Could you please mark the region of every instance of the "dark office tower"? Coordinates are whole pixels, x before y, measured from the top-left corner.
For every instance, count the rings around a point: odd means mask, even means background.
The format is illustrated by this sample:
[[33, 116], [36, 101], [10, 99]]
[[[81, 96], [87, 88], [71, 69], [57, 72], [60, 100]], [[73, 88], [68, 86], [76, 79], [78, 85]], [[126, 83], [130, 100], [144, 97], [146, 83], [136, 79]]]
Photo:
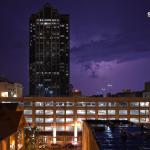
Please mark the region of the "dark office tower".
[[60, 14], [57, 9], [54, 8], [48, 4], [45, 4], [43, 8], [39, 11], [31, 16], [30, 19], [30, 25], [29, 23], [30, 31], [30, 59], [29, 72], [30, 92], [30, 96], [68, 96], [69, 94], [69, 83], [70, 73], [69, 69], [70, 49], [69, 38], [70, 40], [69, 33], [69, 16]]

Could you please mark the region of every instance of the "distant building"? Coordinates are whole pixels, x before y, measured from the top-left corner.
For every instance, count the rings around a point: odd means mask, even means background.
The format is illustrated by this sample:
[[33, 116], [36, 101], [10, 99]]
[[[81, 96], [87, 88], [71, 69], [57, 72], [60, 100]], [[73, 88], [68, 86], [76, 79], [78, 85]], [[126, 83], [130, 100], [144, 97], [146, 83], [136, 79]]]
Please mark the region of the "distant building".
[[29, 27], [30, 37], [30, 56], [29, 61], [30, 59], [29, 66], [29, 82], [30, 96], [43, 96], [47, 97], [54, 96], [69, 96], [69, 91], [70, 69], [70, 47], [69, 40], [70, 42], [69, 25], [69, 17], [70, 16], [59, 13], [57, 9], [53, 7], [49, 4], [45, 4], [42, 9], [41, 9], [36, 13], [32, 15], [31, 14]]
[[149, 91], [150, 93], [150, 81], [146, 82], [145, 83], [145, 91], [148, 92]]
[[23, 115], [23, 111], [17, 111], [17, 104], [8, 103], [6, 104], [2, 104], [1, 102], [0, 107], [0, 150], [20, 150], [24, 145], [24, 131], [25, 119]]
[[22, 97], [23, 95], [23, 86], [22, 85], [18, 83], [14, 83], [9, 81], [5, 78], [0, 77], [0, 97]]
[[82, 94], [81, 90], [75, 89], [73, 89], [72, 92], [72, 96], [75, 97], [81, 97], [82, 95]]

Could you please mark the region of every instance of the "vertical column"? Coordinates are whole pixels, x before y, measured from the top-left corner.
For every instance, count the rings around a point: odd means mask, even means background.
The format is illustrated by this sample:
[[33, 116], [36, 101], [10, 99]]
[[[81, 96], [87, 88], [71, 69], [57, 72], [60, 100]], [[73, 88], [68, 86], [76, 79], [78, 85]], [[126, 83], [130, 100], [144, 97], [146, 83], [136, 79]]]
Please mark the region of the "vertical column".
[[56, 142], [56, 123], [54, 123], [53, 128], [53, 144], [56, 144], [57, 140]]
[[76, 144], [78, 143], [78, 139], [77, 141], [78, 136], [78, 132], [77, 128], [78, 126], [77, 121], [75, 121], [74, 126], [74, 139], [73, 143]]

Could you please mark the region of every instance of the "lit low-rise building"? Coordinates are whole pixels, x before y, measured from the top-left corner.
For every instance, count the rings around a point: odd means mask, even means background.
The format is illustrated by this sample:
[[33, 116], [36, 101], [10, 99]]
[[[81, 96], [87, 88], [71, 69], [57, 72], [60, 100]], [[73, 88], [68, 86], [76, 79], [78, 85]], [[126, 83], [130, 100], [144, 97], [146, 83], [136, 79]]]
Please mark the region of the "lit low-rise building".
[[0, 101], [4, 103], [13, 102], [18, 102], [21, 108], [24, 112], [25, 117], [27, 122], [31, 125], [36, 125], [40, 129], [41, 133], [46, 141], [51, 143], [62, 142], [71, 142], [76, 144], [81, 142], [82, 122], [84, 120], [90, 119], [91, 120], [126, 120], [137, 123], [149, 124], [150, 120], [150, 99], [145, 99], [141, 97], [107, 97], [103, 98], [97, 97], [24, 97], [22, 98], [0, 98]]
[[23, 148], [24, 144], [24, 131], [25, 119], [22, 111], [18, 111], [17, 107], [18, 105], [19, 104], [14, 104], [10, 103], [8, 104], [0, 103], [0, 150], [18, 150], [22, 148]]
[[0, 97], [22, 97], [23, 95], [23, 86], [21, 84], [17, 83], [13, 83], [4, 78], [1, 77], [0, 80]]

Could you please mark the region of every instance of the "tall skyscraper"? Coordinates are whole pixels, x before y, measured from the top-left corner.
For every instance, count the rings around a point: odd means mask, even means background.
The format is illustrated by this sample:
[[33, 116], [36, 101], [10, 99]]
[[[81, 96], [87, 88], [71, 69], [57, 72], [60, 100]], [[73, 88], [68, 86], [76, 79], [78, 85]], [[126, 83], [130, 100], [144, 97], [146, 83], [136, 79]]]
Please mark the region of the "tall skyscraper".
[[45, 4], [41, 10], [40, 10], [36, 13], [32, 15], [31, 14], [29, 27], [30, 33], [30, 38], [29, 42], [30, 46], [29, 71], [30, 96], [68, 96], [69, 94], [69, 85], [70, 73], [69, 69], [70, 55], [70, 46], [69, 42], [70, 38], [69, 33], [69, 16], [67, 15], [60, 14], [57, 9], [53, 8], [50, 4]]

